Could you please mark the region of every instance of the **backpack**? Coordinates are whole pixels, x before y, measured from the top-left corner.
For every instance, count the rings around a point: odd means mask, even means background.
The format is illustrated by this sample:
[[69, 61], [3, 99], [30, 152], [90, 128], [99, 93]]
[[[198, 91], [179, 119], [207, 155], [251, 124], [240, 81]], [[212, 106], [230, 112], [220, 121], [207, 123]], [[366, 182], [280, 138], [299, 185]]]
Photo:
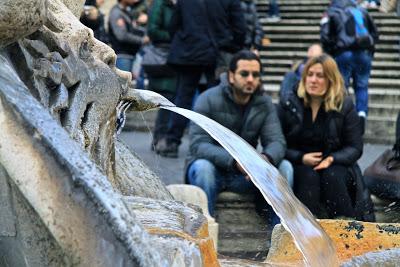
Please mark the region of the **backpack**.
[[364, 12], [360, 8], [351, 6], [350, 7], [346, 7], [344, 12], [346, 17], [344, 21], [344, 27], [347, 35], [351, 37], [355, 41], [350, 45], [357, 48], [364, 48], [366, 49], [374, 46], [374, 41], [370, 33], [366, 24], [366, 18], [364, 18]]

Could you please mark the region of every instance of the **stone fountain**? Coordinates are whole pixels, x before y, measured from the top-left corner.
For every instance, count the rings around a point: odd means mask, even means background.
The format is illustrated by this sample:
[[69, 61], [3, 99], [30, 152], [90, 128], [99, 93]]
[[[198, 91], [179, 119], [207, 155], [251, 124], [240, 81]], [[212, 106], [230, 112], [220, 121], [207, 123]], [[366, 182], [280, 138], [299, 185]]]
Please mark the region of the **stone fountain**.
[[106, 45], [94, 39], [92, 31], [81, 24], [76, 17], [80, 13], [84, 1], [36, 0], [6, 0], [0, 2], [0, 201], [0, 266], [212, 266], [218, 264], [212, 240], [208, 236], [207, 221], [196, 206], [188, 205], [175, 201], [160, 180], [116, 138], [117, 117], [123, 110], [117, 110], [126, 99], [138, 109], [142, 108], [143, 101], [136, 100], [129, 74], [115, 69], [115, 53]]
[[[283, 231], [277, 235], [277, 245], [291, 249], [292, 260], [279, 256], [279, 248], [269, 257], [270, 263], [239, 262], [233, 259], [225, 259], [219, 262], [208, 231], [207, 220], [197, 206], [175, 201], [164, 185], [137, 156], [128, 150], [115, 134], [123, 124], [124, 110], [131, 104], [135, 110], [143, 110], [156, 106], [133, 89], [130, 74], [115, 68], [115, 53], [108, 46], [94, 39], [92, 31], [81, 24], [77, 18], [83, 6], [83, 0], [1, 0], [0, 5], [0, 266], [217, 266], [221, 265], [238, 266], [250, 266], [301, 262], [301, 256]], [[398, 255], [398, 251], [390, 250], [391, 256]], [[382, 249], [395, 247], [386, 244]], [[289, 241], [281, 242], [282, 238]]]

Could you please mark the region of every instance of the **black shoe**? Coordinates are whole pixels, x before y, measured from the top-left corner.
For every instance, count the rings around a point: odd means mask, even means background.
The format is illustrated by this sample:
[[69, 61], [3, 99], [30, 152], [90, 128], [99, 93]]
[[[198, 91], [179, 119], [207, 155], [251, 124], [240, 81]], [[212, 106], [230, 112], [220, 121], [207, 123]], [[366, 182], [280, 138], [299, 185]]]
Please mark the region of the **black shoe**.
[[178, 156], [178, 144], [173, 142], [172, 143], [168, 142], [164, 139], [161, 139], [157, 144], [157, 145], [155, 148], [156, 153], [160, 155], [161, 156], [171, 158], [177, 158]]

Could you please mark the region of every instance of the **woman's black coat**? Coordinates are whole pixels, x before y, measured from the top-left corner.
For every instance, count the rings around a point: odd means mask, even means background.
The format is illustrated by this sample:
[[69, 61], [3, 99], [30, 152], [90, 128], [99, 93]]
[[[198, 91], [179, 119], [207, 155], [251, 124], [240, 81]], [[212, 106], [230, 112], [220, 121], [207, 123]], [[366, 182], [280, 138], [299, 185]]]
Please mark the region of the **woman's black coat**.
[[[346, 97], [344, 101], [343, 106], [340, 112], [334, 111], [328, 111], [327, 116], [326, 130], [325, 132], [323, 153], [325, 157], [329, 155], [334, 156], [334, 163], [350, 166], [354, 164], [361, 156], [363, 148], [360, 121], [352, 101], [350, 97]], [[300, 137], [304, 116], [304, 105], [302, 101], [294, 92], [284, 95], [281, 99], [278, 108], [278, 113], [281, 121], [282, 129], [286, 138], [288, 148], [286, 154], [286, 158], [293, 163], [301, 163], [304, 152], [298, 150], [299, 144], [299, 135]]]
[[[356, 212], [356, 217], [358, 220], [371, 221], [375, 221], [372, 202], [370, 198], [370, 194], [365, 184], [359, 167], [357, 161], [361, 156], [363, 148], [360, 121], [351, 98], [346, 96], [341, 112], [333, 111], [327, 112], [326, 129], [323, 152], [324, 157], [331, 155], [334, 159], [334, 163], [344, 165], [349, 167], [349, 175], [353, 182], [354, 187], [349, 189], [354, 200], [354, 208]], [[297, 149], [299, 146], [299, 138], [302, 128], [304, 116], [304, 106], [303, 102], [297, 95], [295, 90], [289, 90], [284, 93], [280, 94], [281, 98], [278, 107], [278, 113], [281, 123], [282, 129], [286, 138], [287, 144], [286, 158], [294, 164], [302, 164], [302, 158], [305, 153]]]

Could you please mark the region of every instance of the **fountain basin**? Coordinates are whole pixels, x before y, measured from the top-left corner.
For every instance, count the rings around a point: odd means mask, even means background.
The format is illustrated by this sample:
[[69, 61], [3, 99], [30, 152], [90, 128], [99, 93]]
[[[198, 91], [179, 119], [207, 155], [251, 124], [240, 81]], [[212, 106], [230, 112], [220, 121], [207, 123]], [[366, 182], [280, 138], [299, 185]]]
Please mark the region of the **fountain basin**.
[[[325, 220], [318, 220], [322, 227], [335, 244], [339, 260], [343, 263], [352, 258], [358, 256], [371, 252], [381, 251], [400, 247], [400, 224], [394, 223], [373, 223], [350, 220]], [[267, 257], [267, 262], [272, 263], [294, 263], [302, 260], [302, 255], [296, 247], [290, 234], [284, 229], [282, 225], [277, 225], [273, 231], [271, 241], [272, 246]]]

